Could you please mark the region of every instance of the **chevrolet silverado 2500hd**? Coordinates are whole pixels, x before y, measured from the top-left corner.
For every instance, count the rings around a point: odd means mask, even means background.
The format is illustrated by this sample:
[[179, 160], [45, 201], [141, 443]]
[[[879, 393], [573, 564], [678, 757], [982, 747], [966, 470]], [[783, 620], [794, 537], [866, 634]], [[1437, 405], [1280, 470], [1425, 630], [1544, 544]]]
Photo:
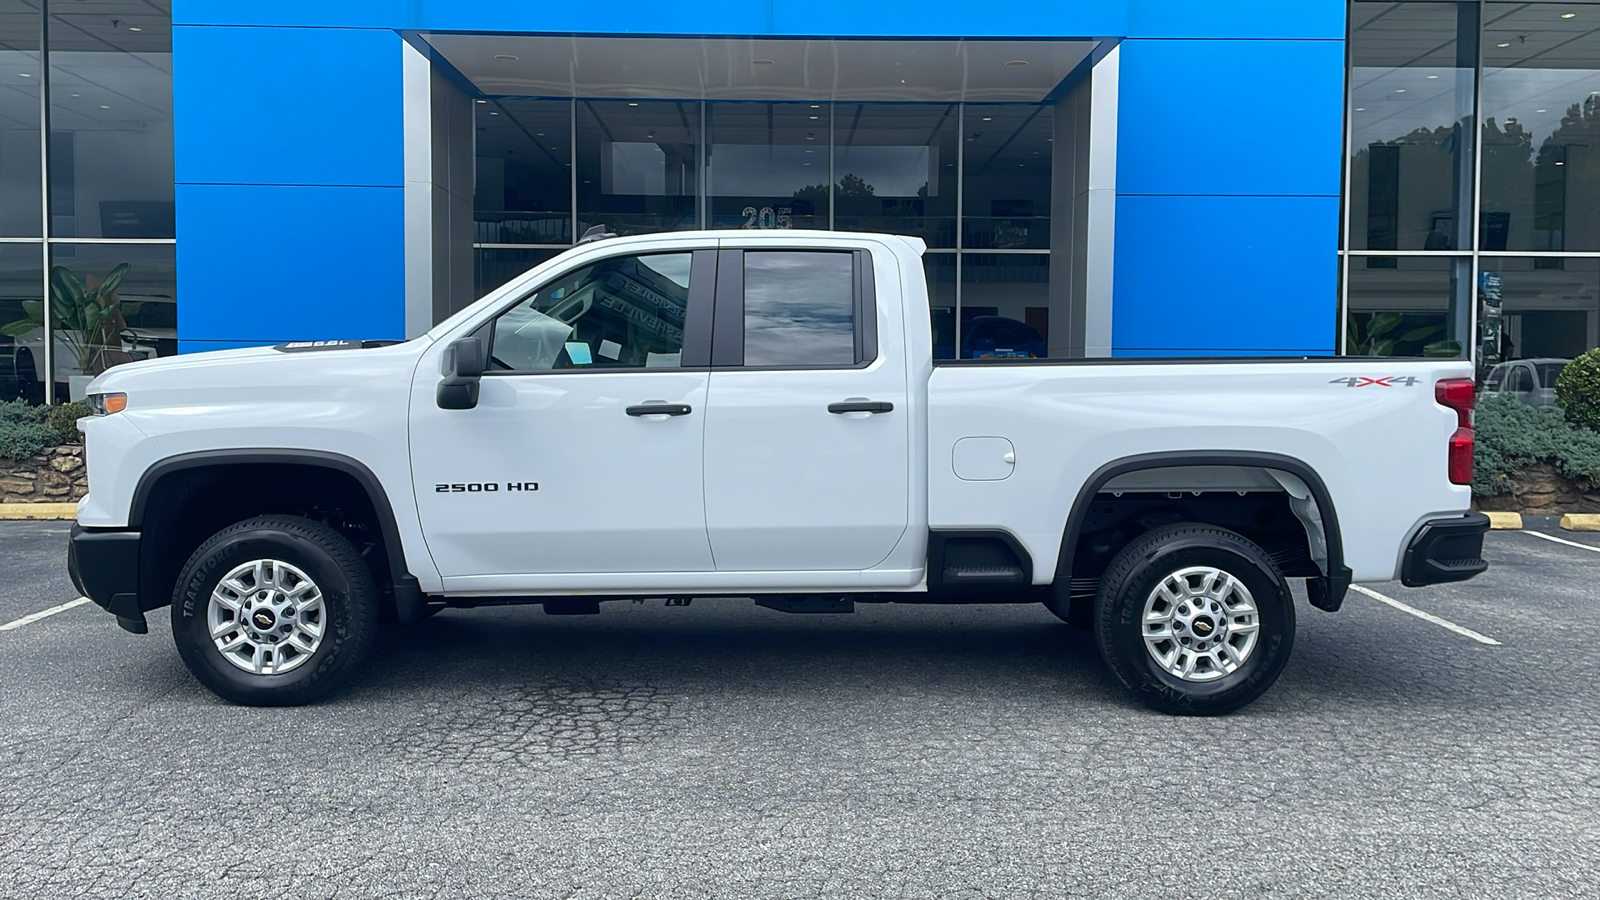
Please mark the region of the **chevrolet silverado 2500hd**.
[[1294, 642], [1296, 610], [1287, 579], [1305, 578], [1309, 605], [1335, 612], [1352, 582], [1438, 583], [1477, 575], [1486, 517], [1470, 512], [1472, 369], [1465, 361], [1362, 358], [1195, 360], [934, 359], [921, 241], [887, 235], [796, 232], [654, 234], [587, 242], [537, 267], [409, 342], [320, 341], [168, 358], [115, 367], [89, 386], [94, 416], [84, 419], [90, 485], [70, 541], [73, 582], [129, 631], [145, 632], [147, 611], [170, 605], [176, 647], [197, 678], [222, 697], [244, 704], [299, 704], [323, 697], [363, 661], [384, 609], [408, 623], [444, 607], [541, 602], [548, 613], [592, 613], [606, 599], [740, 597], [786, 612], [850, 611], [857, 602], [1041, 602], [1061, 619], [1093, 630], [1105, 662], [1140, 699], [1162, 711], [1221, 714], [1255, 699], [1278, 677]]

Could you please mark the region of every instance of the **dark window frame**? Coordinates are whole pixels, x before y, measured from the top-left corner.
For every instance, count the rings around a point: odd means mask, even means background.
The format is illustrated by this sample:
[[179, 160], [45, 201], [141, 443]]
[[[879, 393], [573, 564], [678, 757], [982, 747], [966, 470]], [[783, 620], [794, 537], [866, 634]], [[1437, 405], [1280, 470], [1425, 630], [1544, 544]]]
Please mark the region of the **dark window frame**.
[[488, 339], [488, 357], [493, 358], [495, 334], [501, 317], [542, 290], [582, 269], [602, 264], [615, 259], [691, 253], [691, 262], [687, 304], [685, 310], [684, 341], [678, 366], [639, 367], [580, 367], [529, 370], [515, 369], [486, 370], [483, 375], [496, 377], [538, 375], [676, 373], [708, 370], [711, 364], [713, 303], [717, 278], [717, 250], [701, 248], [668, 249], [618, 253], [586, 261], [579, 266], [566, 268], [518, 295], [515, 299], [498, 309], [484, 326]]
[[[863, 248], [845, 250], [775, 244], [771, 246], [720, 249], [717, 263], [716, 298], [711, 353], [712, 370], [777, 371], [845, 370], [868, 368], [878, 359], [877, 310], [874, 274], [871, 251]], [[770, 252], [849, 253], [852, 258], [853, 289], [852, 324], [855, 362], [850, 364], [765, 365], [759, 366], [744, 364], [744, 253], [748, 252]]]

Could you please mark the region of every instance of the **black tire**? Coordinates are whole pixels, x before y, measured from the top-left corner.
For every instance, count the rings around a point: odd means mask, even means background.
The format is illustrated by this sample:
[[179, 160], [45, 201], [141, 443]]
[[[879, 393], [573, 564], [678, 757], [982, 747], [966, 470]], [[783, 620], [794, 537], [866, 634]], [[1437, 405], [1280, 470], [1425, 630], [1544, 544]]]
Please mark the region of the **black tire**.
[[[1239, 709], [1261, 696], [1277, 680], [1291, 653], [1295, 631], [1295, 612], [1289, 586], [1270, 558], [1258, 546], [1235, 532], [1200, 524], [1179, 524], [1156, 529], [1132, 541], [1112, 560], [1101, 580], [1095, 610], [1095, 634], [1103, 659], [1116, 675], [1142, 702], [1159, 711], [1182, 715], [1220, 715]], [[1168, 576], [1193, 566], [1213, 567], [1231, 575], [1244, 585], [1254, 599], [1258, 629], [1255, 644], [1235, 670], [1206, 681], [1187, 680], [1165, 670], [1146, 647], [1143, 620], [1146, 602]], [[1198, 634], [1201, 623], [1195, 621], [1189, 633]]]
[[[371, 570], [354, 546], [339, 532], [325, 524], [299, 517], [269, 514], [232, 525], [208, 539], [189, 557], [176, 582], [171, 615], [174, 638], [180, 655], [198, 680], [219, 696], [231, 702], [251, 706], [292, 706], [316, 702], [334, 690], [363, 663], [377, 635], [379, 596]], [[322, 597], [322, 639], [306, 660], [280, 674], [268, 675], [245, 671], [228, 660], [210, 637], [206, 611], [213, 591], [233, 568], [258, 559], [278, 560], [300, 569], [314, 582]]]

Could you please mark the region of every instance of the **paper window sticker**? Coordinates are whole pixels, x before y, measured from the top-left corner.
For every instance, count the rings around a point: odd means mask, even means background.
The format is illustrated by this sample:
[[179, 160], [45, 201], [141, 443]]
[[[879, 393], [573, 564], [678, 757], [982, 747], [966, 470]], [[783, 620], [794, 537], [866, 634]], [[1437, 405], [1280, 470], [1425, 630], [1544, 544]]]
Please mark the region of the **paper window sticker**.
[[681, 363], [681, 352], [663, 353], [647, 352], [646, 367], [679, 367]]
[[588, 365], [593, 362], [589, 345], [583, 342], [566, 342], [564, 346], [569, 358], [574, 365]]
[[618, 359], [622, 348], [619, 343], [609, 340], [602, 340], [598, 349], [598, 354], [605, 358], [614, 360]]

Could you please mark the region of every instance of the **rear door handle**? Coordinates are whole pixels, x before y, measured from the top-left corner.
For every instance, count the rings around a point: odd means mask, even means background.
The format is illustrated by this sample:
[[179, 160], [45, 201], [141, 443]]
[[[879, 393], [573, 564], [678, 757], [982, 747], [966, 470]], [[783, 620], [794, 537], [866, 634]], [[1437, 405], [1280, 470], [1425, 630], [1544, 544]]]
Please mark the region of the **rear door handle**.
[[636, 417], [651, 416], [682, 416], [690, 414], [692, 410], [691, 406], [684, 404], [641, 404], [627, 407], [625, 411], [627, 415]]
[[886, 413], [893, 410], [893, 403], [885, 401], [844, 401], [832, 403], [828, 406], [828, 411], [834, 414], [857, 413]]

